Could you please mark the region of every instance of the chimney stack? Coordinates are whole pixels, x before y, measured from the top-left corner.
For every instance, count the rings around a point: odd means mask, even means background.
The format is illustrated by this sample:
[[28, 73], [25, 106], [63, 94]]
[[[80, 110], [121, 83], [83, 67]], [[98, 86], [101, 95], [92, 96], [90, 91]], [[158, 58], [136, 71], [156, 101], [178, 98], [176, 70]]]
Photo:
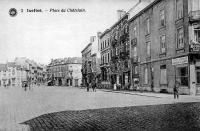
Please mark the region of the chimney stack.
[[91, 36], [90, 39], [90, 43], [93, 43], [95, 40], [96, 36]]
[[126, 13], [126, 11], [122, 10], [117, 10], [117, 15], [119, 21]]

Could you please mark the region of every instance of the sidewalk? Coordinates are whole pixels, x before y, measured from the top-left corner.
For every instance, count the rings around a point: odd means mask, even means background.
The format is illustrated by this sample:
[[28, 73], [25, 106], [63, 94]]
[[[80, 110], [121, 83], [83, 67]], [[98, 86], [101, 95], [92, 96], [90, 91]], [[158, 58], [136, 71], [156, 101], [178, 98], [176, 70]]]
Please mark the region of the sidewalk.
[[[173, 94], [161, 93], [151, 92], [147, 92], [131, 91], [121, 90], [105, 89], [98, 89], [105, 92], [119, 93], [124, 94], [134, 95], [143, 96], [149, 97], [160, 98], [170, 98], [170, 99], [174, 97]], [[195, 102], [198, 101], [200, 102], [200, 95], [193, 96], [191, 95], [179, 95], [179, 99], [184, 100], [186, 100], [188, 103], [188, 100], [191, 100], [191, 103], [194, 99]]]

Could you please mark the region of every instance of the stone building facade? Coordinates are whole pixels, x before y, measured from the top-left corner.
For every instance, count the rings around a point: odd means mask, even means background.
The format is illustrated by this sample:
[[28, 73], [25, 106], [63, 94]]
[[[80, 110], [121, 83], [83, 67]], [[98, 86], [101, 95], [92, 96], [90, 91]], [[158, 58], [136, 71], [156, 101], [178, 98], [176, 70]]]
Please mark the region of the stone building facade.
[[101, 60], [100, 64], [101, 72], [101, 84], [103, 87], [104, 88], [109, 88], [111, 87], [110, 82], [110, 68], [111, 52], [110, 48], [111, 44], [110, 33], [110, 29], [105, 30], [101, 35], [100, 38], [100, 48]]
[[99, 85], [100, 79], [100, 73], [101, 75], [100, 68], [100, 54], [99, 43], [100, 39], [99, 38], [101, 33], [99, 32], [98, 31], [97, 36], [92, 36], [90, 37], [90, 41], [88, 45], [83, 49], [81, 53], [82, 53], [82, 78], [83, 86], [87, 86], [88, 83], [95, 82]]
[[126, 13], [110, 28], [111, 36], [111, 57], [110, 68], [111, 82], [112, 86], [115, 82], [117, 84], [119, 89], [124, 89], [129, 88], [130, 84], [130, 61], [129, 59], [130, 55], [129, 37], [128, 18], [129, 18], [127, 13]]
[[74, 58], [68, 58], [52, 59], [50, 64], [47, 67], [47, 76], [48, 82], [52, 82], [53, 85], [62, 86], [81, 86], [81, 82], [82, 78], [81, 73], [81, 69], [82, 63], [81, 58], [76, 57]]
[[91, 80], [91, 77], [87, 74], [90, 74], [92, 72], [91, 67], [91, 61], [90, 63], [91, 59], [91, 50], [92, 44], [90, 43], [82, 50], [81, 54], [82, 52], [82, 70], [81, 68], [82, 74], [82, 80], [83, 86], [87, 86], [87, 82], [88, 84]]
[[[177, 80], [180, 84], [180, 93], [185, 94], [195, 94], [200, 92], [199, 80], [200, 76], [199, 70], [200, 62], [199, 52], [200, 52], [199, 34], [200, 20], [199, 13], [200, 15], [200, 2], [197, 0], [155, 0], [152, 2], [137, 13], [129, 20], [130, 38], [131, 44], [130, 46], [132, 54], [131, 56], [133, 68], [133, 79], [137, 77], [143, 90], [146, 90], [160, 92], [173, 92], [173, 88]], [[134, 73], [137, 72], [138, 76]]]

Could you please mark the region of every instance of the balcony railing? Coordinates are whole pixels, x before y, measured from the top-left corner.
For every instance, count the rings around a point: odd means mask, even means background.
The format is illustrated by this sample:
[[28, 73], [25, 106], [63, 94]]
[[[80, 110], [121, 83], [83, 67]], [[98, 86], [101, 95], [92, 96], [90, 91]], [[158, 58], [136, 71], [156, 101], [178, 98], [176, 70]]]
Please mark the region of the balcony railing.
[[117, 60], [119, 58], [116, 56], [113, 56], [112, 55], [111, 60], [114, 64]]
[[189, 14], [189, 18], [190, 22], [192, 22], [199, 21], [200, 19], [200, 10], [195, 10], [197, 11], [191, 11]]
[[135, 57], [131, 58], [131, 63], [138, 63], [139, 62], [138, 57], [139, 56], [133, 56]]
[[120, 59], [125, 59], [129, 57], [129, 51], [124, 51], [120, 53]]
[[111, 45], [114, 46], [117, 44], [117, 40], [113, 39], [115, 40], [112, 40]]

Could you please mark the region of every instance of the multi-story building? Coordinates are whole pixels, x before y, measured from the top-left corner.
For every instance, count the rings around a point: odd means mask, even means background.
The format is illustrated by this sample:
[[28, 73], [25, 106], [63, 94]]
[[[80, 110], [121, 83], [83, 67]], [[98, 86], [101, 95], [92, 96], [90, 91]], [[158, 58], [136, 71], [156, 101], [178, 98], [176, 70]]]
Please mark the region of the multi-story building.
[[59, 86], [63, 85], [68, 86], [80, 86], [81, 84], [82, 77], [81, 76], [81, 67], [82, 63], [81, 62], [81, 58], [74, 57], [74, 58], [55, 59], [54, 60], [52, 59], [50, 64], [47, 67], [47, 77], [48, 81], [52, 81], [54, 85], [58, 85]]
[[82, 71], [81, 69], [82, 73], [82, 80], [83, 86], [87, 86], [87, 83], [90, 83], [92, 78], [88, 74], [92, 72], [91, 67], [91, 61], [90, 63], [91, 59], [91, 50], [92, 44], [90, 43], [82, 50], [81, 54], [82, 52]]
[[100, 67], [101, 69], [101, 84], [103, 87], [104, 88], [108, 88], [112, 87], [109, 85], [111, 84], [110, 81], [110, 67], [111, 53], [110, 48], [111, 44], [110, 29], [105, 30], [101, 35], [100, 38], [100, 45], [101, 61]]
[[118, 10], [119, 18], [119, 20], [110, 28], [111, 40], [111, 57], [110, 68], [111, 82], [112, 84], [116, 83], [120, 89], [122, 89], [129, 88], [130, 82], [130, 65], [129, 58], [130, 54], [129, 43], [129, 37], [128, 18], [128, 13], [123, 12], [125, 11]]
[[27, 81], [27, 73], [26, 69], [19, 65], [17, 65], [13, 62], [9, 62], [5, 64], [1, 64], [0, 67], [0, 86], [19, 86], [17, 87], [21, 86], [23, 81]]
[[99, 38], [101, 33], [99, 32], [98, 31], [97, 36], [91, 36], [90, 39], [90, 43], [83, 49], [81, 53], [82, 53], [82, 73], [83, 81], [82, 79], [83, 85], [84, 86], [86, 86], [86, 83], [90, 83], [94, 81], [97, 83], [99, 83], [100, 79], [100, 53], [99, 44], [100, 40]]
[[29, 84], [33, 84], [44, 83], [44, 77], [43, 73], [44, 75], [43, 65], [36, 63], [36, 62], [25, 57], [19, 57], [15, 58], [15, 61], [16, 65], [20, 65], [21, 66], [26, 70], [27, 74], [27, 79], [29, 83]]
[[177, 80], [180, 84], [180, 93], [187, 94], [193, 94], [200, 93], [200, 26], [200, 2], [197, 0], [154, 0], [142, 8], [136, 11], [136, 12], [129, 21], [130, 37], [131, 44], [130, 46], [132, 54], [133, 74], [133, 79], [138, 77], [141, 87], [145, 90], [152, 90], [158, 92], [173, 92], [173, 88]]
[[129, 15], [129, 19], [132, 19], [130, 20], [129, 21], [129, 33], [130, 51], [131, 73], [130, 77], [131, 85], [131, 89], [132, 89], [136, 90], [137, 86], [139, 86], [140, 81], [139, 79], [140, 71], [139, 73], [140, 66], [139, 61], [140, 63], [140, 56], [145, 54], [143, 53], [145, 52], [140, 52], [143, 50], [139, 50], [139, 44], [141, 44], [137, 41], [141, 40], [139, 38], [139, 30], [144, 23], [140, 23], [140, 17], [138, 17], [138, 13], [144, 9], [146, 7], [150, 5], [153, 1], [154, 0], [143, 0], [141, 1], [140, 1], [133, 7], [128, 11]]

